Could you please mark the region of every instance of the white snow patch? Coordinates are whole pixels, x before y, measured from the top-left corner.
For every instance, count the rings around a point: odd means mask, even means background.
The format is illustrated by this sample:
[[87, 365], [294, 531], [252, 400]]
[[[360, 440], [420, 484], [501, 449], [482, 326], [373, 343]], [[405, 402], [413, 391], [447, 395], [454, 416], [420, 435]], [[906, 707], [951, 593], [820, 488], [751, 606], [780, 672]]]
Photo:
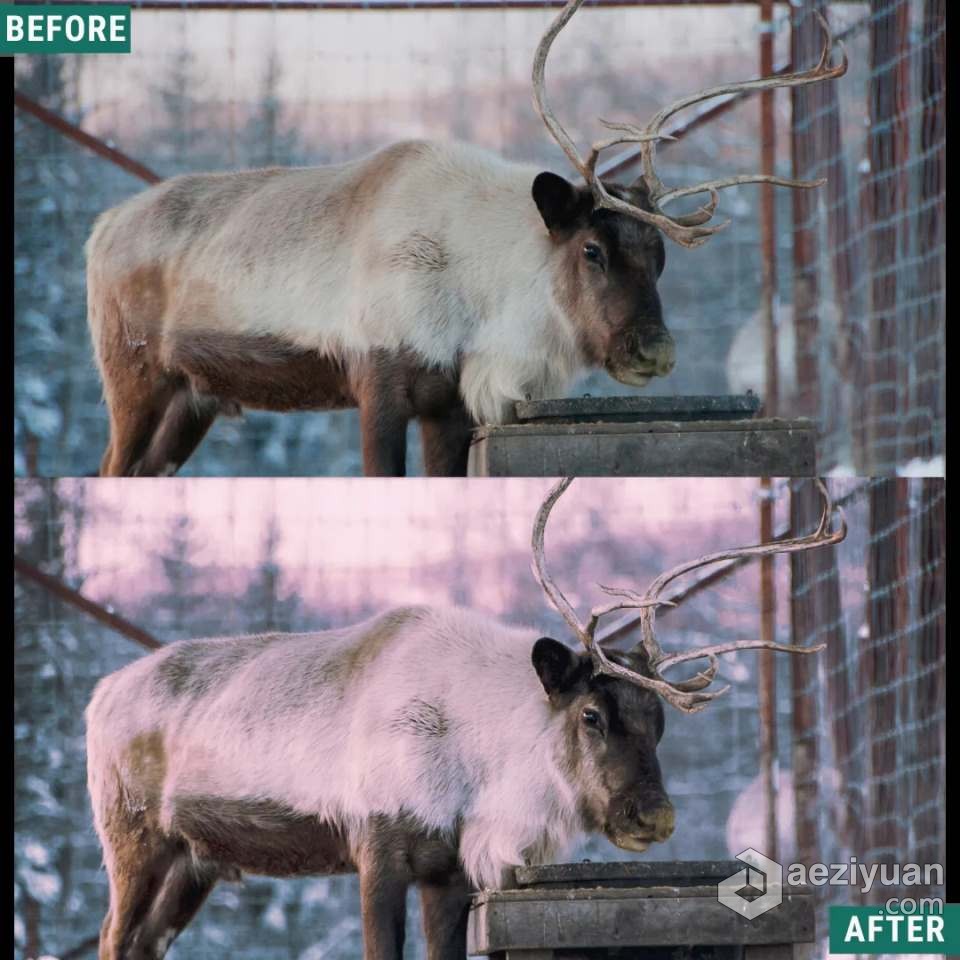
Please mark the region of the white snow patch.
[[158, 940], [156, 946], [156, 952], [158, 957], [163, 957], [166, 953], [176, 937], [178, 932], [176, 928], [168, 928], [164, 934]]
[[266, 910], [264, 916], [264, 921], [267, 926], [278, 931], [282, 931], [286, 929], [286, 918], [282, 904], [274, 902]]
[[240, 905], [240, 899], [236, 892], [232, 890], [221, 888], [219, 898], [221, 905], [227, 909], [234, 910], [238, 909]]
[[25, 868], [20, 871], [20, 876], [32, 897], [41, 903], [51, 903], [58, 897], [61, 887], [60, 878], [55, 874], [43, 872], [29, 868]]
[[40, 842], [32, 841], [26, 844], [23, 850], [24, 854], [34, 866], [42, 867], [48, 865], [50, 861], [49, 851]]
[[938, 455], [929, 459], [915, 458], [897, 468], [897, 475], [903, 477], [945, 477], [945, 461], [943, 455]]
[[224, 946], [228, 942], [229, 938], [226, 931], [218, 927], [209, 926], [204, 929], [204, 938], [220, 946]]
[[313, 905], [325, 902], [329, 899], [330, 895], [329, 890], [329, 883], [325, 880], [310, 882], [304, 889], [301, 899], [302, 904], [307, 905]]
[[[765, 834], [764, 807], [761, 778], [758, 774], [741, 792], [732, 806], [725, 828], [725, 837], [728, 851], [731, 857], [750, 847], [763, 851], [766, 843]], [[778, 770], [775, 775], [777, 795], [776, 800], [776, 815], [778, 830], [778, 858], [785, 863], [793, 859], [795, 847], [794, 833], [795, 803], [791, 772]]]
[[750, 670], [744, 662], [733, 660], [729, 654], [724, 657], [724, 665], [722, 669], [722, 673], [728, 681], [737, 682], [746, 682], [750, 677]]

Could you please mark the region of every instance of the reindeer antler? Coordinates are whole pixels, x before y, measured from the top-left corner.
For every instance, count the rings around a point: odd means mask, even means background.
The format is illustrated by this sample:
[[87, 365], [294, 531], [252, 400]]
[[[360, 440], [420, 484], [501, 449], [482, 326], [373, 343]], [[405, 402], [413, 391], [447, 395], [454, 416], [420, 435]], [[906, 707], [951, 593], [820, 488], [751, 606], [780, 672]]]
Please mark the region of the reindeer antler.
[[605, 593], [622, 598], [611, 604], [594, 608], [587, 624], [581, 622], [573, 608], [551, 578], [546, 568], [544, 540], [546, 525], [553, 507], [572, 482], [574, 478], [566, 478], [559, 481], [549, 492], [539, 508], [534, 524], [532, 535], [532, 568], [535, 578], [552, 604], [587, 650], [592, 653], [596, 646], [594, 639], [597, 624], [604, 615], [623, 609], [633, 609], [659, 605], [673, 605], [672, 601], [642, 598], [632, 591], [600, 586]]
[[[728, 690], [729, 686], [711, 692], [705, 690], [715, 680], [719, 667], [719, 655], [737, 650], [766, 649], [794, 654], [810, 654], [822, 650], [825, 645], [801, 646], [754, 640], [728, 642], [679, 653], [666, 654], [655, 637], [656, 607], [674, 604], [660, 597], [666, 586], [679, 577], [701, 567], [736, 558], [797, 552], [841, 542], [846, 537], [847, 527], [842, 510], [834, 507], [825, 483], [820, 478], [816, 481], [823, 503], [820, 521], [815, 531], [807, 536], [720, 551], [677, 565], [656, 578], [645, 593], [619, 588], [601, 587], [607, 594], [619, 598], [612, 603], [594, 608], [587, 623], [583, 623], [547, 572], [544, 554], [544, 534], [551, 510], [572, 482], [572, 477], [558, 482], [549, 492], [539, 509], [534, 523], [532, 539], [534, 575], [549, 599], [590, 654], [597, 672], [617, 677], [653, 690], [682, 712], [697, 712]], [[595, 635], [600, 618], [621, 609], [640, 609], [642, 639], [634, 649], [642, 648], [648, 660], [651, 676], [644, 675], [609, 659]], [[677, 664], [702, 659], [709, 661], [707, 667], [691, 678], [681, 681], [669, 681], [663, 675], [664, 671]], [[839, 516], [839, 524], [836, 530], [829, 529], [835, 509]]]
[[[661, 132], [664, 123], [680, 110], [709, 99], [749, 91], [801, 86], [839, 77], [846, 73], [848, 65], [846, 50], [840, 41], [841, 63], [829, 67], [835, 41], [828, 23], [820, 13], [816, 15], [825, 35], [825, 43], [818, 64], [810, 70], [720, 85], [682, 98], [660, 110], [644, 127], [600, 120], [601, 124], [618, 134], [614, 137], [595, 142], [585, 161], [547, 103], [544, 84], [546, 61], [555, 38], [580, 7], [584, 0], [569, 0], [542, 37], [535, 53], [532, 75], [535, 108], [549, 131], [591, 189], [596, 206], [629, 215], [655, 226], [678, 244], [690, 248], [698, 246], [729, 225], [729, 221], [712, 226], [705, 226], [712, 218], [719, 202], [719, 189], [749, 183], [765, 183], [797, 189], [809, 189], [822, 185], [826, 180], [798, 181], [765, 174], [753, 174], [727, 177], [683, 188], [667, 189], [657, 174], [655, 162], [656, 141], [675, 138]], [[653, 212], [635, 206], [609, 194], [595, 171], [600, 152], [623, 143], [638, 143]], [[699, 193], [710, 193], [709, 201], [693, 213], [672, 217], [663, 212], [663, 206], [674, 199]]]

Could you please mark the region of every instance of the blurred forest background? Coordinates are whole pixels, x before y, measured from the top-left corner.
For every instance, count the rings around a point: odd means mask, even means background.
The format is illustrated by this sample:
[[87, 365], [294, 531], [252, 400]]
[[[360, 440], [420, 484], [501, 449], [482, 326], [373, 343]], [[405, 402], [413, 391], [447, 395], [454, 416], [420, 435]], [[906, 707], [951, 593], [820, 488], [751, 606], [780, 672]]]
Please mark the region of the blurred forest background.
[[[529, 538], [532, 520], [549, 482], [290, 480], [170, 480], [149, 481], [18, 480], [15, 489], [15, 616], [15, 957], [47, 955], [69, 960], [91, 957], [108, 894], [85, 788], [83, 712], [96, 680], [145, 653], [141, 644], [82, 613], [24, 573], [23, 563], [167, 643], [181, 638], [279, 630], [315, 630], [352, 623], [398, 603], [462, 604], [563, 638], [569, 634], [531, 578]], [[829, 644], [816, 658], [778, 658], [776, 712], [779, 731], [779, 859], [943, 862], [945, 769], [944, 494], [942, 481], [831, 481], [833, 496], [844, 501], [851, 532], [839, 547], [775, 563], [777, 640]], [[547, 557], [557, 582], [580, 612], [600, 601], [597, 582], [642, 588], [667, 567], [713, 550], [758, 541], [758, 489], [756, 480], [580, 480], [563, 496], [547, 534]], [[670, 710], [659, 756], [679, 820], [675, 836], [646, 856], [658, 859], [722, 859], [763, 842], [758, 763], [757, 654], [741, 652], [723, 657], [722, 673], [733, 689], [703, 713], [688, 717]], [[279, 882], [251, 876], [241, 884], [221, 884], [171, 952], [173, 959], [346, 960], [360, 955], [358, 892], [354, 877]], [[759, 570], [751, 563], [658, 618], [661, 641], [672, 649], [756, 636], [760, 628]], [[798, 495], [783, 484], [773, 486], [775, 530], [811, 528], [815, 516], [796, 509], [812, 490], [804, 483]], [[621, 860], [630, 855], [594, 838], [571, 856]], [[408, 958], [424, 956], [413, 895]], [[821, 889], [821, 908], [855, 895], [837, 887]]]
[[[534, 47], [552, 13], [528, 9], [425, 11], [201, 11], [171, 8], [134, 11], [132, 55], [17, 58], [17, 91], [119, 148], [163, 177], [187, 171], [339, 162], [405, 137], [458, 138], [562, 172], [570, 168], [531, 107], [529, 72]], [[806, 261], [797, 266], [791, 191], [775, 190], [781, 415], [813, 415], [821, 423], [821, 469], [866, 475], [904, 470], [942, 474], [944, 337], [942, 204], [943, 30], [937, 0], [873, 0], [869, 3], [821, 3], [849, 48], [851, 68], [827, 99], [808, 102], [809, 177], [830, 176], [836, 190], [818, 190], [800, 216]], [[17, 475], [80, 476], [96, 472], [108, 426], [85, 323], [83, 245], [97, 214], [144, 188], [142, 182], [18, 109], [15, 119], [16, 309], [15, 466]], [[599, 116], [643, 121], [670, 100], [704, 86], [757, 75], [757, 5], [690, 5], [583, 10], [558, 40], [550, 63], [550, 99], [575, 139], [583, 145], [600, 137]], [[669, 243], [666, 271], [660, 285], [667, 323], [678, 341], [676, 371], [646, 389], [657, 394], [765, 392], [760, 311], [762, 273], [759, 188], [747, 186], [724, 192], [719, 213], [734, 225], [701, 249], [689, 252]], [[325, 414], [247, 414], [242, 421], [221, 419], [183, 470], [185, 475], [354, 475], [360, 472], [357, 418], [351, 411]], [[666, 182], [679, 185], [759, 169], [759, 103], [749, 98], [660, 152]], [[816, 340], [802, 345], [807, 395], [797, 389], [797, 337], [792, 318], [795, 274], [814, 295]], [[790, 95], [776, 95], [777, 173], [791, 175]], [[779, 4], [773, 25], [776, 66], [790, 62], [790, 13]], [[574, 387], [572, 395], [631, 392], [599, 372]], [[871, 197], [890, 194], [897, 203], [878, 211]], [[411, 472], [420, 471], [418, 445], [411, 443]], [[877, 97], [896, 117], [878, 116]], [[897, 98], [885, 101], [895, 79]]]

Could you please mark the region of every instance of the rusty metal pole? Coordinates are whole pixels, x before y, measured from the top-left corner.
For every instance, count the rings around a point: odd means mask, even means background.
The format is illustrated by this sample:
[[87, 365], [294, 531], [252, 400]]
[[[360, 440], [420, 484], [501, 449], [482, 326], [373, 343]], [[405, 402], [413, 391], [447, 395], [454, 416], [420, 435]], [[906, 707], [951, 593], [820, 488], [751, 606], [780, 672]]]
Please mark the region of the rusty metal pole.
[[101, 139], [87, 132], [19, 91], [14, 90], [14, 102], [16, 107], [33, 116], [70, 139], [91, 150], [136, 177], [150, 184], [159, 182], [162, 178], [153, 171]]
[[163, 646], [162, 642], [135, 624], [71, 588], [55, 577], [46, 573], [15, 554], [14, 565], [16, 573], [42, 587], [59, 599], [79, 609], [110, 628], [147, 649], [159, 649]]
[[[776, 758], [777, 754], [776, 674], [773, 650], [760, 650], [758, 669], [760, 742], [760, 773], [763, 803], [765, 855], [776, 861], [778, 853]], [[776, 597], [774, 557], [761, 557], [760, 577], [761, 581], [761, 640], [765, 642], [776, 641]], [[760, 478], [760, 542], [767, 543], [773, 539], [773, 496], [770, 478]]]
[[902, 228], [908, 205], [905, 176], [908, 160], [910, 106], [908, 102], [910, 74], [910, 5], [908, 0], [871, 0], [869, 109], [870, 125], [868, 133], [870, 213], [869, 234], [870, 347], [869, 465], [871, 474], [890, 473], [902, 450], [901, 423], [905, 410], [907, 372], [903, 359], [901, 334], [905, 324], [902, 266]]
[[[761, 650], [759, 659], [760, 753], [760, 771], [764, 810], [765, 855], [777, 860], [777, 794], [776, 769], [777, 747], [775, 662], [772, 650]], [[774, 305], [776, 286], [775, 200], [771, 184], [762, 184], [761, 191], [762, 312], [765, 344], [765, 408], [768, 416], [777, 415], [779, 400], [777, 333]], [[761, 557], [761, 639], [766, 642], [776, 641], [775, 557]], [[761, 92], [760, 104], [761, 122], [761, 171], [765, 174], [775, 173], [776, 145], [774, 90]], [[773, 0], [761, 0], [759, 50], [760, 76], [769, 76], [773, 71]], [[760, 480], [760, 542], [769, 542], [774, 535], [772, 486], [768, 477]]]
[[[793, 238], [793, 313], [795, 329], [795, 371], [797, 391], [796, 415], [812, 417], [833, 413], [821, 403], [821, 373], [819, 363], [820, 321], [820, 268], [819, 261], [818, 198], [811, 196], [812, 191], [791, 191]], [[818, 175], [818, 137], [822, 119], [818, 114], [818, 92], [808, 86], [791, 88], [791, 135], [792, 177], [796, 179], [815, 179]], [[821, 48], [821, 31], [814, 15], [820, 0], [806, 0], [803, 4], [791, 8], [791, 58], [797, 69], [805, 69], [815, 62]]]
[[[820, 749], [818, 701], [816, 693], [817, 665], [812, 657], [793, 657], [790, 662], [792, 709], [792, 766], [795, 803], [795, 824], [796, 862], [811, 864], [819, 861], [819, 790], [818, 769]], [[791, 644], [810, 645], [817, 637], [815, 570], [810, 553], [795, 553], [790, 556], [791, 580], [790, 594], [791, 622]], [[799, 534], [808, 531], [817, 524], [818, 496], [811, 480], [795, 480], [790, 488], [791, 524]]]
[[[779, 411], [779, 391], [776, 318], [774, 307], [777, 280], [776, 261], [776, 224], [774, 191], [771, 184], [760, 184], [762, 278], [761, 305], [764, 333], [765, 361], [765, 408], [768, 416], [776, 416]], [[775, 90], [764, 90], [760, 96], [761, 152], [760, 160], [761, 172], [766, 175], [775, 174], [776, 152], [776, 136], [774, 102]], [[773, 72], [773, 22], [774, 0], [761, 0], [759, 50], [760, 76], [770, 76]]]
[[[898, 684], [901, 669], [900, 650], [904, 641], [898, 637], [898, 612], [902, 609], [904, 584], [899, 582], [900, 572], [898, 553], [898, 480], [887, 478], [874, 481], [869, 492], [869, 534], [867, 560], [868, 599], [867, 603], [868, 631], [861, 639], [859, 657], [861, 698], [865, 706], [866, 771], [865, 848], [874, 851], [874, 861], [882, 865], [896, 863], [902, 851], [901, 830], [900, 766], [903, 760], [898, 729], [901, 721], [897, 701], [908, 692]], [[883, 891], [874, 888], [863, 902], [882, 903]]]

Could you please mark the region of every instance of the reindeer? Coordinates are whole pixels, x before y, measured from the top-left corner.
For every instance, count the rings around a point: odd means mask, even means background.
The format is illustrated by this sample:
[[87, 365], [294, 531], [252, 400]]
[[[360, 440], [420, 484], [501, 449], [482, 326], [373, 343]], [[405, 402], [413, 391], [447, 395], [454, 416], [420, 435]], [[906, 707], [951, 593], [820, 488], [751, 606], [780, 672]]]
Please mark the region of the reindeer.
[[[638, 852], [671, 836], [676, 821], [655, 753], [665, 726], [664, 703], [693, 714], [729, 688], [710, 691], [723, 652], [762, 648], [807, 655], [821, 649], [750, 640], [667, 654], [655, 638], [655, 615], [665, 587], [680, 575], [724, 559], [805, 550], [840, 542], [846, 534], [844, 519], [831, 531], [833, 506], [822, 483], [823, 513], [817, 529], [809, 536], [713, 553], [659, 575], [645, 593], [603, 587], [612, 598], [583, 622], [547, 572], [544, 539], [549, 514], [571, 480], [562, 480], [552, 489], [537, 512], [532, 540], [534, 576], [583, 649], [461, 609], [401, 608], [352, 627], [315, 633], [218, 638], [174, 643], [100, 680], [86, 713], [89, 792], [109, 878], [110, 906], [101, 931], [99, 960], [159, 960], [219, 879], [237, 879], [244, 873], [289, 876], [358, 872], [366, 960], [402, 957], [407, 887], [418, 885], [429, 959], [463, 958], [470, 891], [508, 885], [512, 866], [552, 859], [583, 831], [601, 831], [620, 848]], [[643, 637], [628, 653], [603, 648], [597, 637], [597, 625], [608, 613], [638, 608]], [[671, 666], [705, 659], [708, 666], [687, 680], [664, 677]]]
[[[581, 368], [602, 367], [615, 379], [638, 388], [674, 369], [675, 344], [665, 325], [656, 283], [665, 266], [664, 236], [686, 248], [697, 247], [728, 224], [711, 225], [721, 187], [758, 182], [808, 189], [823, 184], [759, 175], [729, 177], [679, 189], [667, 189], [655, 170], [655, 146], [669, 117], [692, 104], [737, 91], [799, 86], [842, 76], [847, 60], [829, 67], [833, 41], [826, 20], [823, 56], [812, 70], [714, 87], [667, 105], [645, 127], [602, 121], [614, 133], [582, 156], [547, 104], [543, 80], [552, 41], [583, 2], [570, 0], [538, 44], [532, 71], [535, 109], [584, 182], [579, 184], [529, 165], [512, 163], [467, 145], [417, 141], [397, 143], [362, 159], [326, 167], [189, 175], [165, 181], [100, 216], [87, 244], [88, 321], [110, 418], [110, 439], [99, 470], [103, 476], [171, 474], [181, 467], [219, 414], [238, 414], [245, 408], [279, 411], [359, 408], [364, 474], [404, 475], [407, 423], [418, 419], [427, 474], [464, 474], [473, 426], [510, 420], [515, 400], [562, 395]], [[596, 169], [601, 152], [625, 143], [639, 143], [644, 173], [628, 186], [602, 180]], [[691, 214], [670, 215], [662, 208], [674, 199], [704, 193], [709, 202]]]

